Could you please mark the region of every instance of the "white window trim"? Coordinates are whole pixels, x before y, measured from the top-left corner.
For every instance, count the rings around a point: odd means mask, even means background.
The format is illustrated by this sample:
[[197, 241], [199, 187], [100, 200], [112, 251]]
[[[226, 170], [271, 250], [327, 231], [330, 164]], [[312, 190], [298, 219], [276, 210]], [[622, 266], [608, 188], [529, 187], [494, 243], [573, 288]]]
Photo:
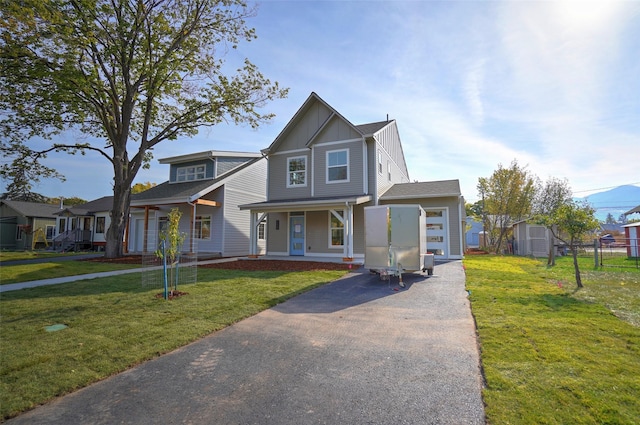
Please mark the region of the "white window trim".
[[378, 149], [377, 152], [377, 168], [378, 174], [382, 175], [383, 171], [382, 164], [382, 153], [380, 149]]
[[387, 164], [387, 175], [388, 181], [390, 181], [392, 180], [391, 169], [391, 163], [388, 159]]
[[[197, 240], [211, 240], [212, 230], [212, 216], [210, 215], [199, 215], [194, 218], [194, 239]], [[198, 222], [202, 222], [203, 219], [208, 219], [209, 223], [209, 237], [204, 238], [195, 236], [196, 223]], [[202, 224], [200, 227], [200, 234], [202, 234]]]
[[[177, 167], [176, 169], [175, 182], [179, 183], [204, 180], [206, 179], [206, 163], [199, 163], [201, 164], [189, 165], [191, 166]], [[181, 170], [185, 170], [184, 181], [179, 179]], [[195, 177], [192, 179], [186, 178], [190, 175], [192, 175]], [[200, 167], [202, 167], [202, 171], [200, 172], [196, 170]], [[198, 178], [201, 173], [202, 177]], [[190, 169], [193, 172], [189, 172]]]
[[[302, 156], [288, 157], [286, 163], [286, 188], [292, 188], [307, 187], [308, 175], [308, 160], [307, 156]], [[290, 162], [294, 160], [298, 160], [299, 159], [304, 159], [305, 166], [304, 173], [304, 184], [290, 184]]]
[[[329, 210], [328, 221], [328, 249], [339, 249], [344, 248], [344, 242], [346, 235], [346, 225], [344, 216], [346, 212], [343, 210]], [[340, 245], [332, 245], [332, 230], [334, 229], [331, 222], [332, 217], [336, 218], [342, 223], [343, 227], [342, 226], [343, 234], [343, 243]], [[342, 212], [343, 216], [342, 217], [336, 212], [338, 211]]]
[[[326, 184], [345, 183], [350, 182], [350, 157], [348, 147], [343, 149], [333, 150], [327, 151], [325, 156], [326, 162], [325, 161], [326, 167]], [[329, 180], [329, 155], [332, 153], [336, 153], [338, 152], [346, 152], [346, 160], [347, 174], [346, 179], [340, 180]], [[338, 167], [342, 167], [346, 165], [341, 165]], [[336, 167], [338, 166], [333, 166]]]

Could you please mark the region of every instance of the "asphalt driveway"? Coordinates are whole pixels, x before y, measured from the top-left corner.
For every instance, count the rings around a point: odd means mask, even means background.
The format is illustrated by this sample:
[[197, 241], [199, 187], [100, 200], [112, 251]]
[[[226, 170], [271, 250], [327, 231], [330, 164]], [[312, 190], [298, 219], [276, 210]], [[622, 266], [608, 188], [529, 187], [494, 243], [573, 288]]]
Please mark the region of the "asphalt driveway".
[[380, 424], [485, 424], [481, 393], [482, 383], [474, 325], [464, 285], [464, 273], [460, 260], [436, 265], [434, 276], [428, 277], [418, 274], [405, 275], [406, 288], [400, 288], [394, 278], [389, 284], [361, 269], [339, 280], [299, 296], [180, 349], [28, 412], [7, 422], [11, 424]]

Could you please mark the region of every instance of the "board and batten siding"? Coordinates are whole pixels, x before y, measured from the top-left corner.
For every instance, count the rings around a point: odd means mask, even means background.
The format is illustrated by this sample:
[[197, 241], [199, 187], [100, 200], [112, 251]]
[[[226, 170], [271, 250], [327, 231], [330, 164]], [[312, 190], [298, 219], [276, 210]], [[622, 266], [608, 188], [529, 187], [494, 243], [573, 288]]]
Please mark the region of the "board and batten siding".
[[309, 107], [296, 121], [294, 125], [289, 129], [284, 138], [279, 141], [278, 151], [283, 151], [294, 150], [306, 147], [308, 143], [332, 114], [333, 112], [320, 102], [314, 102]]

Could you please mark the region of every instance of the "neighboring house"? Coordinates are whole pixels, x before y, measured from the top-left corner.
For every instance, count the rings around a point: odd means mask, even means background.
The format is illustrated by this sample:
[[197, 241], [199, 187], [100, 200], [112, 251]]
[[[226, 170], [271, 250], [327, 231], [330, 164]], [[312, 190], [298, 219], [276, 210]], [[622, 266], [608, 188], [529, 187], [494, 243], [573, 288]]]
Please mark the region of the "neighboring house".
[[640, 222], [635, 222], [623, 226], [625, 234], [626, 246], [627, 254], [629, 258], [640, 258]]
[[[129, 235], [127, 248], [129, 252], [152, 252], [158, 249], [160, 232], [167, 226], [167, 214], [176, 207], [182, 214], [179, 231], [187, 235], [183, 248], [184, 252], [193, 252], [224, 256], [249, 255], [250, 214], [237, 208], [241, 204], [264, 201], [266, 197], [267, 161], [260, 153], [215, 151], [197, 153], [161, 159], [160, 164], [170, 164], [168, 181], [133, 196], [131, 201]], [[257, 249], [259, 254], [264, 251], [265, 241], [264, 222], [255, 225], [258, 238]]]
[[106, 196], [77, 206], [60, 209], [56, 212], [56, 235], [54, 241], [54, 246], [56, 250], [64, 251], [95, 250], [103, 250], [106, 243], [106, 232], [110, 224], [110, 213], [113, 203], [113, 196]]
[[330, 257], [351, 260], [364, 257], [364, 207], [384, 203], [419, 203], [430, 210], [434, 240], [439, 239], [434, 246], [442, 258], [462, 258], [462, 213], [464, 208], [457, 181], [421, 183], [410, 182], [396, 121], [390, 120], [355, 126], [316, 94], [312, 93], [269, 147], [261, 152], [268, 157], [267, 201], [243, 204], [240, 208], [251, 212], [251, 254], [257, 254], [258, 224], [267, 221], [267, 255]]
[[513, 254], [522, 256], [545, 257], [549, 256], [549, 249], [551, 241], [555, 239], [549, 229], [544, 226], [530, 223], [525, 220], [516, 222], [512, 225], [513, 237], [511, 241]]
[[48, 244], [52, 244], [55, 233], [56, 219], [55, 213], [60, 211], [60, 206], [56, 205], [7, 200], [0, 200], [0, 249], [19, 250], [30, 250], [34, 246], [34, 237], [37, 243], [35, 247], [45, 247], [44, 239]]
[[480, 236], [483, 232], [483, 222], [475, 220], [472, 217], [468, 216], [466, 221], [467, 225], [466, 230], [466, 242], [467, 248], [480, 248]]

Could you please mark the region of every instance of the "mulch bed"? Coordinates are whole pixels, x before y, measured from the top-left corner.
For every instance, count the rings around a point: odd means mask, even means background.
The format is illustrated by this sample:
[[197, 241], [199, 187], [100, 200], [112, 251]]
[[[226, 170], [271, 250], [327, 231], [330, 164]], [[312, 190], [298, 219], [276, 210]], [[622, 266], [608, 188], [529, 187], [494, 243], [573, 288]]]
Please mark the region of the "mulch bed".
[[[264, 260], [260, 259], [250, 260], [245, 260], [241, 260], [218, 263], [198, 265], [200, 267], [205, 268], [235, 270], [256, 271], [301, 271], [324, 270], [348, 270], [352, 268], [358, 268], [360, 265], [352, 265], [345, 263], [319, 262], [311, 261]], [[81, 260], [83, 261], [138, 265], [142, 264], [142, 257], [138, 255], [130, 255], [113, 259], [109, 259], [102, 257]]]

